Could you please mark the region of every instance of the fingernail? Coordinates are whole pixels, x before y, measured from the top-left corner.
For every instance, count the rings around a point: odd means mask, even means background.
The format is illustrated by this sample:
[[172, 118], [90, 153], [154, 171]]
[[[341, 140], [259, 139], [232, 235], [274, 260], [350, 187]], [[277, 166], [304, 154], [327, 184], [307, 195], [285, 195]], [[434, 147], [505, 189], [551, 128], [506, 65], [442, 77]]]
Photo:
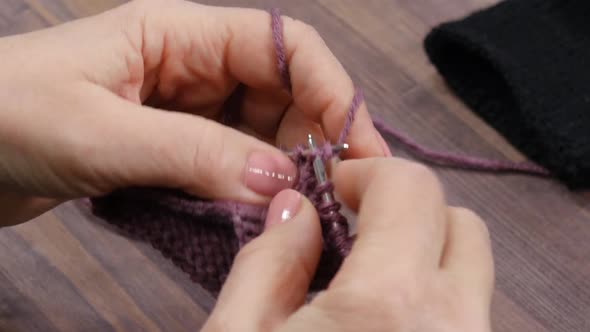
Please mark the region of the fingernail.
[[376, 133], [377, 137], [381, 144], [383, 152], [386, 157], [392, 157], [392, 153], [390, 148], [388, 144], [377, 130]]
[[301, 195], [299, 192], [292, 190], [285, 190], [281, 192], [272, 200], [267, 213], [266, 224], [266, 228], [282, 223], [286, 222], [293, 218], [298, 212], [301, 204]]
[[264, 196], [274, 196], [282, 190], [290, 188], [294, 185], [297, 174], [297, 169], [291, 160], [286, 156], [277, 155], [264, 152], [253, 152], [249, 158], [246, 166], [244, 178], [245, 185], [252, 190]]

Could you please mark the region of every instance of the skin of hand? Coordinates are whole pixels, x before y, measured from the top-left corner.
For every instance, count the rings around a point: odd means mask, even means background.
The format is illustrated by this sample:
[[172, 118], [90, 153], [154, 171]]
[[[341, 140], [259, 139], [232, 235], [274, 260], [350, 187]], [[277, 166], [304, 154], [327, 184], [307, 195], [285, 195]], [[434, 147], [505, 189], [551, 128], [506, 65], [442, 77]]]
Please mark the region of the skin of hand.
[[294, 191], [288, 189], [278, 194], [271, 203], [264, 233], [240, 250], [211, 316], [203, 328], [203, 332], [260, 331], [327, 331], [456, 332], [491, 332], [490, 310], [494, 281], [494, 265], [488, 231], [481, 219], [469, 210], [447, 206], [438, 179], [425, 167], [395, 158], [370, 158], [340, 162], [334, 170], [334, 185], [345, 203], [358, 213], [358, 233], [351, 252], [327, 289], [306, 303], [307, 290], [319, 260], [322, 246], [321, 230], [317, 214], [311, 203]]
[[[351, 80], [315, 30], [304, 23], [284, 17], [285, 41], [293, 88], [291, 96], [283, 90], [277, 69], [268, 13], [259, 10], [209, 7], [178, 0], [135, 1], [105, 13], [40, 31], [0, 39], [0, 101], [0, 212], [3, 226], [23, 222], [70, 198], [101, 195], [126, 186], [160, 186], [177, 188], [202, 197], [257, 203], [271, 203], [265, 232], [241, 250], [204, 331], [490, 331], [489, 312], [493, 282], [493, 262], [485, 224], [469, 211], [447, 206], [436, 178], [422, 167], [396, 159], [373, 158], [391, 155], [374, 127], [364, 104], [360, 109], [349, 138], [350, 149], [344, 159], [368, 158], [341, 162], [333, 169], [334, 184], [345, 203], [358, 212], [358, 236], [352, 251], [328, 289], [305, 305], [306, 291], [318, 262], [322, 244], [319, 219], [311, 203], [289, 188], [291, 183], [260, 175], [259, 169], [287, 176], [295, 174], [294, 166], [275, 145], [291, 146], [304, 141], [308, 132], [335, 142], [342, 128], [354, 90]], [[239, 123], [234, 129], [219, 124], [223, 107], [241, 83], [245, 88]]]
[[[156, 186], [176, 188], [205, 198], [234, 200], [265, 205], [280, 191], [292, 186], [296, 168], [276, 146], [290, 147], [304, 141], [309, 132], [320, 140], [336, 140], [341, 131], [354, 90], [352, 81], [316, 31], [305, 23], [284, 16], [284, 33], [293, 89], [290, 95], [282, 88], [272, 39], [270, 16], [267, 12], [251, 9], [210, 7], [179, 0], [146, 0], [132, 2], [99, 15], [71, 22], [48, 29], [0, 39], [2, 62], [0, 66], [0, 210], [3, 226], [25, 221], [68, 199], [100, 195], [128, 186]], [[349, 137], [350, 150], [342, 157], [348, 159], [391, 155], [383, 140], [374, 127], [364, 104], [359, 111]], [[239, 113], [241, 121], [231, 128], [220, 124], [224, 107], [240, 86], [245, 87]]]

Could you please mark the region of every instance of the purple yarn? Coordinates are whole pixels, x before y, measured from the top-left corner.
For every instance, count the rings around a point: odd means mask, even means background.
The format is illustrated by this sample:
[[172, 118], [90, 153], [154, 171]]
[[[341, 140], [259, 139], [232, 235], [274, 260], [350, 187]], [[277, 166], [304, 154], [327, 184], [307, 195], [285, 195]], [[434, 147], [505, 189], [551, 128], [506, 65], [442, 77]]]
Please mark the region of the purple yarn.
[[389, 127], [386, 123], [379, 119], [374, 119], [374, 125], [380, 131], [393, 137], [417, 157], [436, 164], [483, 171], [500, 172], [517, 172], [543, 176], [549, 176], [550, 174], [547, 170], [535, 164], [528, 162], [515, 162], [500, 160], [494, 160], [455, 154], [448, 152], [439, 152], [423, 146], [419, 144], [404, 134]]
[[290, 92], [292, 91], [292, 86], [289, 69], [284, 43], [283, 23], [281, 17], [279, 9], [274, 8], [270, 10], [272, 23], [271, 22], [273, 39], [277, 60], [277, 64], [282, 83], [284, 87]]
[[[436, 151], [422, 146], [404, 134], [390, 127], [383, 120], [377, 119], [373, 120], [376, 129], [393, 137], [418, 157], [437, 164], [484, 171], [503, 172], [519, 172], [537, 175], [548, 176], [549, 172], [545, 169], [535, 164], [528, 162], [522, 162], [518, 163], [508, 161], [487, 159]], [[276, 56], [277, 54], [279, 71], [285, 87], [290, 91], [291, 85], [290, 77], [286, 60], [286, 53], [283, 41], [283, 26], [279, 9], [271, 9], [272, 29]], [[361, 89], [357, 88], [346, 117], [345, 124], [338, 140], [339, 144], [345, 143], [358, 110], [364, 101], [364, 96]]]
[[361, 89], [357, 87], [348, 112], [347, 113], [345, 124], [343, 129], [339, 137], [338, 142], [340, 144], [346, 143], [346, 139], [348, 136], [357, 112], [360, 107], [364, 101], [364, 95]]
[[[93, 214], [120, 228], [128, 235], [148, 242], [181, 269], [190, 275], [193, 280], [215, 295], [219, 292], [229, 272], [235, 256], [240, 249], [262, 233], [268, 207], [225, 201], [213, 201], [191, 196], [181, 191], [151, 188], [126, 188], [102, 197], [92, 198], [90, 202]], [[341, 204], [335, 201], [329, 204], [324, 203], [322, 196], [325, 192], [334, 193], [333, 183], [318, 184], [313, 168], [313, 159], [319, 157], [326, 163], [335, 155], [331, 145], [327, 143], [310, 153], [304, 153], [305, 147], [296, 147], [292, 152], [291, 156], [299, 171], [298, 181], [294, 188], [310, 199], [316, 208], [321, 222], [324, 245], [318, 268], [310, 286], [310, 292], [325, 289], [350, 251], [354, 240], [349, 234], [348, 220], [340, 213]], [[489, 160], [434, 151], [418, 144], [403, 134], [387, 126], [383, 121], [375, 120], [375, 125], [381, 132], [391, 135], [419, 157], [436, 163], [465, 168], [498, 172], [505, 171], [515, 171], [539, 175], [548, 175], [547, 171], [540, 167], [529, 163], [517, 163]], [[283, 39], [283, 27], [279, 11], [274, 8], [271, 12], [272, 30], [278, 69], [284, 88], [290, 91], [292, 87]], [[357, 89], [353, 98], [338, 143], [345, 143], [357, 112], [364, 101], [362, 90]], [[235, 116], [229, 120], [235, 121]]]
[[333, 157], [333, 152], [330, 144], [325, 144], [322, 148], [318, 149], [313, 153], [305, 156], [302, 154], [304, 147], [296, 147], [297, 156], [294, 160], [299, 170], [299, 181], [294, 189], [307, 194], [308, 199], [313, 203], [318, 212], [322, 226], [325, 246], [329, 250], [333, 250], [343, 257], [349, 252], [352, 245], [349, 235], [349, 227], [348, 222], [344, 216], [340, 213], [341, 204], [335, 201], [329, 204], [324, 203], [322, 197], [324, 193], [328, 192], [332, 194], [334, 190], [333, 184], [329, 182], [319, 185], [316, 178], [313, 167], [313, 161], [316, 156], [320, 157], [325, 163]]

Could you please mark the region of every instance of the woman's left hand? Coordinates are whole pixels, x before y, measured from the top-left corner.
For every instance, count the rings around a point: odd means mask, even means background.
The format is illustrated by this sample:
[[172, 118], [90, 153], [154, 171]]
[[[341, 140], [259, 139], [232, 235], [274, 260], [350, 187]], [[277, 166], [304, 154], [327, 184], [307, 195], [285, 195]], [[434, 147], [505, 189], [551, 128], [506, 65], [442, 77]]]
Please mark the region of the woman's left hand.
[[[4, 217], [3, 225], [23, 222], [67, 199], [105, 194], [118, 188], [129, 186], [156, 186], [173, 187], [208, 198], [238, 200], [251, 203], [263, 203], [290, 184], [248, 180], [247, 167], [252, 164], [287, 174], [295, 173], [294, 166], [275, 145], [289, 146], [302, 141], [309, 132], [335, 142], [342, 128], [355, 89], [349, 77], [314, 29], [300, 21], [284, 18], [285, 46], [290, 66], [292, 95], [283, 89], [277, 68], [269, 14], [260, 10], [208, 7], [184, 1], [143, 0], [135, 1], [99, 15], [36, 32], [0, 39], [0, 194], [0, 212]], [[388, 155], [383, 140], [373, 126], [366, 107], [362, 105], [349, 135], [350, 150], [344, 157], [367, 157]], [[240, 110], [241, 121], [235, 130], [218, 124], [224, 105], [240, 83], [246, 87]]]

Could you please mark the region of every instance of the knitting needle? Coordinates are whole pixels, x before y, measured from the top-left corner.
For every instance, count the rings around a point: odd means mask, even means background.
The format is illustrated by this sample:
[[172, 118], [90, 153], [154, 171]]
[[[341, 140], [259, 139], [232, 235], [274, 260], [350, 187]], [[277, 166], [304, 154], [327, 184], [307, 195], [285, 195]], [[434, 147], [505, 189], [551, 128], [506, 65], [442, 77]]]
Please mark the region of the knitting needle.
[[[314, 172], [317, 179], [319, 186], [325, 184], [328, 180], [324, 164], [322, 160], [319, 156], [316, 156], [313, 163]], [[332, 195], [328, 192], [324, 192], [322, 196], [324, 203], [329, 204], [333, 203]], [[309, 148], [313, 151], [317, 148], [315, 141], [310, 133], [308, 136], [308, 144]]]
[[[337, 155], [343, 151], [348, 149], [349, 145], [345, 143], [344, 144], [340, 144], [332, 145], [332, 151], [333, 151], [335, 155]], [[314, 153], [316, 149], [307, 149], [301, 152], [303, 156], [307, 156], [312, 154]], [[296, 156], [297, 152], [289, 152], [286, 154], [290, 157]]]

